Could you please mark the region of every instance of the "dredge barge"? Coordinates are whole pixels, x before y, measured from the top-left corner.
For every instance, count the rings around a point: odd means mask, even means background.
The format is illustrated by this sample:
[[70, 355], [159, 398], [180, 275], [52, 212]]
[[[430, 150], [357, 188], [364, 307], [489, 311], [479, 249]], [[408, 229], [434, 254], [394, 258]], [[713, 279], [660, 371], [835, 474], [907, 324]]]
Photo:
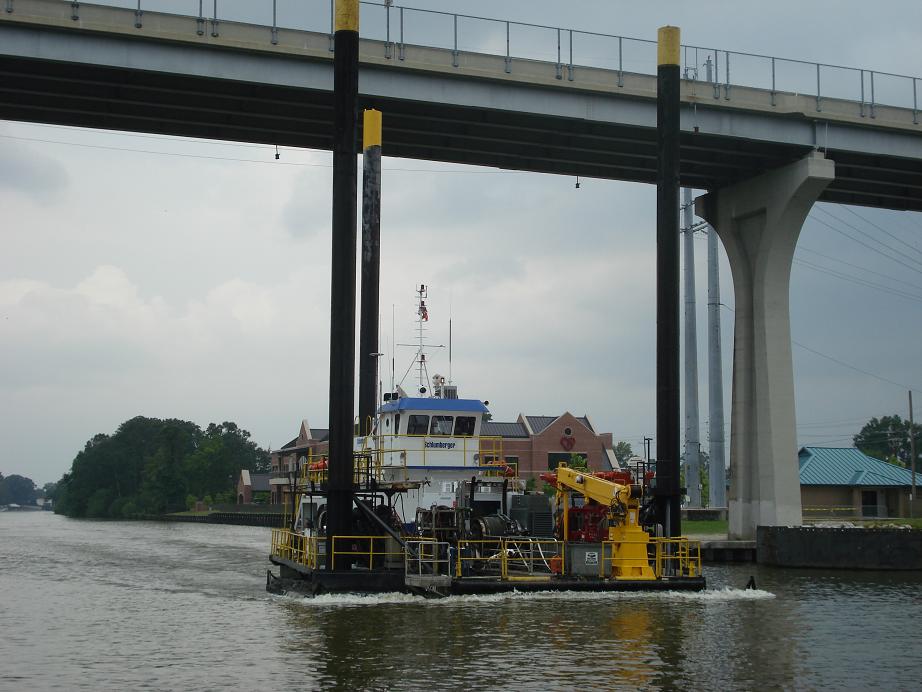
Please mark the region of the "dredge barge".
[[[421, 325], [420, 342], [415, 361], [419, 373], [418, 396], [408, 396], [401, 387], [384, 395], [369, 434], [354, 439], [349, 530], [330, 535], [327, 509], [331, 492], [327, 457], [306, 456], [300, 461], [297, 478], [291, 477], [292, 497], [284, 528], [273, 529], [270, 561], [279, 568], [279, 574], [267, 573], [269, 591], [298, 591], [307, 593], [404, 591], [428, 595], [479, 594], [514, 591], [607, 590], [703, 590], [700, 544], [683, 537], [664, 537], [652, 510], [656, 474], [645, 466], [592, 472], [579, 455], [527, 484], [514, 464], [506, 464], [500, 437], [481, 436], [482, 423], [490, 417], [485, 401], [457, 398], [457, 388], [437, 374], [429, 382]], [[424, 286], [419, 289], [418, 322], [428, 321]]]

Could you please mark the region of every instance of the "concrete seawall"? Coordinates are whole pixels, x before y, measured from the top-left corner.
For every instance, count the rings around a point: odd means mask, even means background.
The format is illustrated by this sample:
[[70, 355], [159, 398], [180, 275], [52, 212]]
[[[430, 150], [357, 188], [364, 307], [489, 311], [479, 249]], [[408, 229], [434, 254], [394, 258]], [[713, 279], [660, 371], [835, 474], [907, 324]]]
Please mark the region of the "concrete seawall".
[[922, 570], [922, 531], [906, 529], [874, 528], [783, 527], [760, 526], [757, 530], [757, 560], [761, 564], [785, 567], [886, 570]]
[[278, 513], [236, 512], [213, 512], [206, 515], [166, 515], [146, 517], [151, 520], [186, 523], [198, 523], [221, 524], [252, 526], [282, 527], [283, 515]]

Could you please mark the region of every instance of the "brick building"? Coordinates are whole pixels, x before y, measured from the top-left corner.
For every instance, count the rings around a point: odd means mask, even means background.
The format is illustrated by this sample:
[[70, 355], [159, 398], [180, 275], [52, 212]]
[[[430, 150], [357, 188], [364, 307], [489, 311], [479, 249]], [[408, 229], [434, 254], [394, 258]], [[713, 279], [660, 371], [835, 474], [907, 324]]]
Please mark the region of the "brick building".
[[237, 486], [237, 504], [251, 504], [254, 500], [254, 493], [270, 491], [270, 474], [265, 474], [253, 473], [245, 469], [241, 471]]
[[614, 454], [612, 433], [598, 433], [588, 416], [577, 417], [567, 411], [560, 416], [519, 415], [515, 422], [483, 422], [481, 436], [501, 436], [504, 462], [517, 465], [520, 477], [531, 478], [554, 468], [562, 461], [567, 462], [573, 453], [583, 456], [592, 470], [609, 470], [619, 468], [619, 463]]
[[270, 459], [271, 466], [270, 491], [270, 501], [274, 504], [283, 504], [288, 495], [289, 481], [289, 473], [298, 474], [301, 465], [310, 457], [327, 454], [329, 433], [328, 429], [311, 427], [306, 419], [303, 419], [297, 437], [279, 449], [271, 452]]

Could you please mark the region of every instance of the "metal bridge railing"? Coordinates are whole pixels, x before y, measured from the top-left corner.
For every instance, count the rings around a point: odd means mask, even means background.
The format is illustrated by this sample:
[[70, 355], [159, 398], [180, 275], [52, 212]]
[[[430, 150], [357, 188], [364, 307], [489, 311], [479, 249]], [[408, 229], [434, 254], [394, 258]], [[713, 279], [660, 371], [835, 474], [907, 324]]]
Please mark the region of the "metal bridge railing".
[[[361, 35], [365, 38], [382, 41], [384, 58], [404, 60], [415, 45], [449, 50], [450, 65], [461, 67], [463, 52], [503, 56], [507, 73], [514, 72], [516, 61], [540, 61], [554, 64], [558, 80], [579, 81], [579, 68], [590, 67], [612, 71], [612, 87], [624, 87], [626, 74], [656, 75], [656, 41], [620, 35], [394, 5], [393, 0], [373, 1], [362, 1]], [[682, 45], [684, 78], [704, 85], [714, 99], [733, 100], [735, 86], [768, 90], [773, 106], [779, 93], [813, 96], [817, 113], [822, 111], [826, 98], [855, 102], [856, 113], [862, 117], [876, 118], [878, 106], [884, 105], [912, 110], [912, 123], [919, 124], [919, 77], [888, 72], [693, 45]], [[190, 16], [190, 30], [201, 36], [220, 37], [222, 22], [247, 23], [266, 27], [266, 42], [277, 45], [280, 30], [302, 30], [327, 34], [329, 51], [332, 47], [334, 0], [260, 0], [244, 3], [230, 3], [225, 0], [198, 0], [196, 16], [173, 10], [175, 3], [164, 0], [100, 0], [95, 3], [70, 2], [73, 19], [78, 20], [83, 5], [100, 5], [134, 9], [130, 16], [136, 29], [143, 30], [145, 11]], [[7, 12], [15, 12], [18, 0], [7, 1]]]

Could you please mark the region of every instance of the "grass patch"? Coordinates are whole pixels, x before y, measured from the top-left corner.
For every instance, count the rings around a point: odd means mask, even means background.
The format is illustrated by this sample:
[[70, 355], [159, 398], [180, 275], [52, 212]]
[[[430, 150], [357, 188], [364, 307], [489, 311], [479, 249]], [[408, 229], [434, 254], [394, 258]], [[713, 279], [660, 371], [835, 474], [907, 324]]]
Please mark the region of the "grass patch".
[[709, 535], [714, 534], [721, 534], [726, 535], [728, 531], [728, 520], [683, 520], [681, 525], [683, 534]]
[[206, 516], [212, 513], [210, 510], [197, 511], [191, 510], [186, 511], [174, 512], [167, 515], [168, 516]]

